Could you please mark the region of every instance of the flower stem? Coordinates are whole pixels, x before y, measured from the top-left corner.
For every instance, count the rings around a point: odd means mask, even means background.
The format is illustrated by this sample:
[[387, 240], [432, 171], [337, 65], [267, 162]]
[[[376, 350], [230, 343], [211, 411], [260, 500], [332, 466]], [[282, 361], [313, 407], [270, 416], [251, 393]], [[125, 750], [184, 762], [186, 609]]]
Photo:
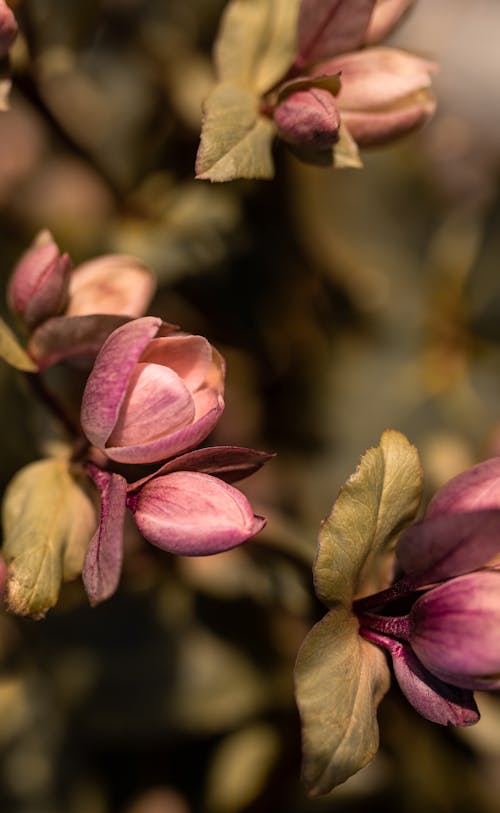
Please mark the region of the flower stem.
[[47, 388], [41, 377], [38, 373], [25, 373], [26, 377], [33, 391], [39, 399], [63, 425], [70, 436], [76, 439], [81, 437], [82, 433], [79, 425], [66, 411], [63, 406]]
[[381, 616], [369, 613], [357, 613], [361, 629], [374, 630], [396, 638], [401, 638], [408, 641], [409, 633], [409, 616], [399, 616], [395, 617], [387, 616]]

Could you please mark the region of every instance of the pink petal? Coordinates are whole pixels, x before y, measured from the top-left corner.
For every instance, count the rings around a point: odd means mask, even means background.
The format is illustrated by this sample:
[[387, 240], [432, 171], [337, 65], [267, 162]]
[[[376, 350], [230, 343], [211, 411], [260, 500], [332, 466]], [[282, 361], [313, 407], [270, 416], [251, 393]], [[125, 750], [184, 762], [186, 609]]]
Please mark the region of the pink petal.
[[426, 518], [435, 517], [439, 515], [460, 512], [500, 508], [500, 456], [485, 461], [469, 469], [458, 475], [445, 484], [436, 494], [430, 502], [426, 514]]
[[410, 7], [415, 0], [377, 0], [365, 37], [366, 44], [372, 44], [382, 39], [390, 33]]
[[139, 317], [144, 313], [154, 293], [155, 283], [153, 275], [147, 267], [134, 258], [127, 255], [112, 254], [101, 256], [82, 264], [73, 270], [70, 281], [69, 290], [70, 301], [66, 312], [67, 316], [109, 313]]
[[81, 420], [83, 430], [90, 441], [99, 448], [103, 449], [115, 425], [123, 399], [125, 395], [129, 378], [145, 347], [156, 334], [162, 323], [160, 319], [155, 317], [144, 317], [126, 323], [111, 334], [100, 350], [86, 384], [82, 399]]
[[422, 586], [457, 576], [488, 566], [492, 566], [500, 561], [500, 510], [491, 510], [439, 516], [426, 519], [407, 528], [400, 537], [396, 550], [397, 560], [404, 573], [408, 574], [414, 587]]
[[474, 724], [479, 720], [479, 713], [471, 691], [453, 686], [438, 679], [422, 665], [409, 646], [395, 641], [390, 651], [393, 661], [394, 673], [402, 692], [413, 707], [425, 718], [433, 722], [443, 725], [452, 725], [464, 727]]
[[82, 575], [85, 588], [90, 601], [93, 606], [103, 601], [111, 596], [117, 588], [121, 572], [123, 552], [123, 532], [126, 504], [126, 496], [127, 484], [125, 479], [119, 475], [96, 470], [97, 474], [94, 479], [99, 489], [101, 498], [101, 507], [100, 524], [87, 549]]
[[420, 90], [431, 87], [431, 75], [436, 69], [435, 64], [405, 51], [392, 48], [370, 48], [363, 51], [343, 55], [318, 66], [314, 70], [314, 75], [321, 71], [327, 70], [335, 73], [341, 72], [341, 89], [338, 95], [339, 105], [342, 111], [358, 111], [381, 110], [391, 106]]
[[132, 371], [116, 422], [108, 441], [111, 446], [124, 446], [150, 442], [172, 433], [189, 424], [193, 421], [195, 410], [193, 399], [189, 391], [177, 374], [168, 368], [154, 363], [147, 364], [137, 363]]
[[17, 23], [13, 13], [4, 0], [0, 0], [0, 59], [6, 56], [10, 47], [15, 40], [18, 30]]
[[201, 443], [215, 426], [224, 408], [223, 398], [219, 396], [215, 407], [191, 424], [159, 439], [141, 444], [134, 444], [127, 446], [106, 446], [105, 450], [108, 457], [117, 462], [134, 464], [143, 463], [153, 463], [161, 461], [192, 449]]
[[486, 570], [455, 578], [424, 593], [414, 604], [409, 615], [410, 626], [409, 641], [418, 658], [428, 670], [444, 681], [467, 689], [500, 689], [500, 572]]
[[187, 387], [193, 392], [203, 384], [208, 374], [212, 361], [212, 350], [208, 341], [203, 336], [185, 335], [176, 335], [163, 338], [156, 338], [148, 345], [141, 357], [141, 362], [154, 362], [170, 368], [176, 372], [184, 381]]
[[298, 54], [294, 64], [299, 69], [316, 62], [359, 47], [363, 42], [372, 12], [376, 0], [318, 0], [302, 0], [299, 17], [298, 38]]
[[236, 447], [224, 446], [222, 447], [209, 447], [186, 453], [167, 462], [155, 472], [129, 485], [128, 491], [135, 491], [154, 477], [176, 471], [196, 471], [212, 475], [230, 483], [243, 479], [254, 473], [276, 455], [256, 450]]
[[99, 351], [110, 334], [127, 321], [127, 317], [111, 315], [95, 315], [97, 316], [73, 317], [60, 316], [49, 319], [39, 326], [33, 333], [28, 344], [28, 352], [37, 362], [42, 371], [55, 364], [67, 360], [74, 360], [84, 364], [86, 368], [91, 367]]
[[176, 472], [150, 480], [140, 491], [135, 511], [135, 520], [143, 536], [154, 545], [171, 552], [186, 555], [208, 555], [232, 548], [253, 536], [264, 527], [265, 519], [254, 516], [250, 505], [242, 493], [217, 478], [197, 472]]
[[342, 111], [342, 121], [357, 144], [361, 146], [371, 146], [384, 144], [388, 141], [404, 136], [421, 127], [433, 115], [436, 106], [434, 98], [425, 95], [418, 103], [399, 109], [379, 112], [363, 113]]

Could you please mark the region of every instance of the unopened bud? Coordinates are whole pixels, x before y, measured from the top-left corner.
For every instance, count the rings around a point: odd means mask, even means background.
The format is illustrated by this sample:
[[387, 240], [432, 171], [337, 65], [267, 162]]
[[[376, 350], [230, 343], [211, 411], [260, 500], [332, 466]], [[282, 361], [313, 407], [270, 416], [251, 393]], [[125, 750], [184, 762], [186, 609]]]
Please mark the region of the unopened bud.
[[30, 248], [24, 253], [14, 269], [8, 288], [8, 302], [12, 310], [17, 313], [28, 327], [32, 328], [49, 318], [60, 314], [66, 306], [69, 275], [72, 262], [67, 254], [61, 254], [49, 231], [43, 230], [37, 237]]
[[298, 146], [309, 146], [321, 150], [330, 148], [338, 139], [338, 130], [340, 121], [335, 98], [329, 91], [320, 88], [312, 87], [305, 90], [296, 91], [287, 97], [275, 108], [274, 117], [280, 137], [288, 143]]

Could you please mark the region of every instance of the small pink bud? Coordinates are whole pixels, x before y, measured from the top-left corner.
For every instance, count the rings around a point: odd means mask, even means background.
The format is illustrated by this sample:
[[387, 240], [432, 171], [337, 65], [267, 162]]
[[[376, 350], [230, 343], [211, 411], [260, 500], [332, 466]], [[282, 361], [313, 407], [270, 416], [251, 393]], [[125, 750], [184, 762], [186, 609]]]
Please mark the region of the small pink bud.
[[308, 146], [318, 149], [328, 149], [338, 140], [339, 116], [335, 99], [329, 91], [320, 88], [313, 87], [294, 92], [278, 105], [274, 111], [274, 117], [280, 137], [288, 143], [298, 146]]
[[49, 231], [43, 230], [35, 239], [31, 247], [24, 253], [14, 269], [8, 288], [8, 302], [12, 310], [19, 315], [28, 327], [32, 328], [49, 318], [60, 314], [66, 304], [71, 261], [67, 254], [61, 254]]
[[18, 31], [18, 27], [13, 13], [4, 0], [0, 0], [0, 59], [6, 56], [10, 47], [15, 39]]
[[104, 314], [127, 315], [133, 317], [141, 316], [146, 310], [155, 291], [155, 282], [152, 272], [138, 260], [128, 255], [111, 254], [95, 258], [78, 266], [72, 272], [69, 283], [69, 301], [66, 311], [66, 316], [84, 316], [94, 314]]
[[83, 394], [81, 416], [82, 427], [90, 442], [115, 461], [125, 463], [149, 463], [161, 461], [196, 447], [213, 429], [223, 410], [224, 360], [204, 337], [184, 334], [154, 317], [144, 317], [127, 323], [113, 332], [102, 346], [89, 377]]
[[145, 484], [140, 491], [134, 510], [135, 521], [144, 537], [153, 544], [170, 552], [186, 555], [209, 555], [235, 547], [256, 534], [265, 526], [265, 519], [255, 516], [245, 496], [235, 488], [213, 476], [197, 472], [179, 471], [155, 478]]

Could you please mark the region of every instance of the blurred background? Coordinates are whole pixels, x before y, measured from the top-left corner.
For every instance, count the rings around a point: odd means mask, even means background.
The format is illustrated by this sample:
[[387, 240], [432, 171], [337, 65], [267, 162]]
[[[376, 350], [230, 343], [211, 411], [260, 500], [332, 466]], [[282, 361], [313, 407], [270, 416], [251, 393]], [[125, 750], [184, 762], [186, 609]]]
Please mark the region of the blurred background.
[[[276, 180], [213, 185], [193, 180], [202, 102], [213, 81], [210, 55], [224, 0], [35, 0], [12, 2], [22, 30], [10, 56], [14, 85], [10, 111], [0, 115], [0, 244], [4, 282], [17, 258], [40, 228], [48, 228], [76, 263], [104, 252], [131, 252], [150, 265], [158, 277], [158, 291], [151, 312], [211, 339], [228, 361], [226, 411], [210, 441], [277, 451], [279, 456], [242, 486], [257, 512], [270, 517], [266, 531], [243, 548], [205, 559], [173, 558], [147, 545], [129, 528], [124, 575], [119, 593], [102, 606], [90, 610], [80, 583], [65, 585], [58, 605], [42, 623], [0, 615], [0, 810], [4, 813], [245, 813], [335, 811], [499, 811], [500, 807], [500, 705], [494, 695], [479, 697], [482, 721], [467, 731], [444, 730], [419, 718], [393, 688], [380, 709], [382, 748], [374, 762], [326, 799], [308, 802], [300, 783], [300, 730], [293, 698], [293, 663], [302, 638], [323, 612], [312, 592], [311, 567], [319, 524], [362, 453], [389, 426], [405, 432], [421, 453], [428, 496], [450, 477], [485, 457], [500, 454], [500, 106], [498, 97], [500, 8], [496, 0], [420, 0], [390, 42], [435, 59], [441, 66], [435, 82], [439, 113], [424, 131], [390, 147], [364, 153], [365, 170], [332, 171], [299, 164], [283, 146], [276, 148]], [[3, 488], [22, 465], [43, 455], [43, 420], [18, 374], [0, 366], [0, 414], [3, 430], [0, 478]]]

